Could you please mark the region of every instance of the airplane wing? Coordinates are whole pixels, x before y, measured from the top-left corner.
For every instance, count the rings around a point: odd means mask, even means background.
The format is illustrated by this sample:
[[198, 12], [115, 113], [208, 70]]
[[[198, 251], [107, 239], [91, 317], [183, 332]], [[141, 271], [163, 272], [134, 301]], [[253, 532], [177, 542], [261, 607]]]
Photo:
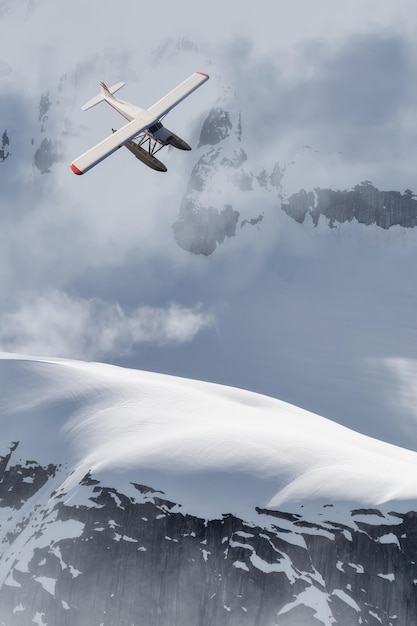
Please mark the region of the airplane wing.
[[133, 138], [149, 127], [152, 120], [141, 118], [133, 120], [111, 135], [84, 153], [73, 161], [70, 167], [75, 174], [80, 175], [86, 172], [110, 155]]
[[200, 72], [196, 72], [162, 98], [149, 108], [147, 110], [150, 115], [157, 120], [158, 120], [169, 112], [173, 108], [198, 88], [209, 79], [208, 75]]

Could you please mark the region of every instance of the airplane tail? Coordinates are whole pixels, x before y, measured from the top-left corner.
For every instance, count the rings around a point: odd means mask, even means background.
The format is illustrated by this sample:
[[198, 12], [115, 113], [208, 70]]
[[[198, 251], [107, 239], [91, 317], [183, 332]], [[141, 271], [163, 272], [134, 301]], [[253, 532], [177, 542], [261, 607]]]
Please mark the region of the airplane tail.
[[105, 99], [113, 94], [125, 85], [125, 82], [119, 82], [114, 85], [108, 88], [105, 83], [101, 81], [100, 86], [100, 93], [91, 99], [80, 108], [85, 111], [94, 106], [105, 100]]

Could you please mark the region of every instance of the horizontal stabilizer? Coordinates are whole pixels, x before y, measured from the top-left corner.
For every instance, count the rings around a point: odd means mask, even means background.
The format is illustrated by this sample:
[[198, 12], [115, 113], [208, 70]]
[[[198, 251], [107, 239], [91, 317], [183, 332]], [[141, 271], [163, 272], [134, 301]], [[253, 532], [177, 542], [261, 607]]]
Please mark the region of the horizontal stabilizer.
[[74, 173], [79, 175], [84, 173], [96, 165], [123, 145], [142, 132], [149, 126], [149, 121], [139, 118], [130, 122], [76, 159], [71, 164], [71, 168]]
[[[105, 93], [103, 89], [102, 91], [83, 105], [81, 109], [85, 111], [105, 100]], [[106, 90], [111, 94], [113, 94], [125, 85], [125, 82], [120, 81]]]
[[196, 72], [188, 78], [153, 105], [147, 110], [152, 117], [159, 119], [168, 113], [173, 108], [188, 96], [209, 79], [208, 75], [200, 72]]

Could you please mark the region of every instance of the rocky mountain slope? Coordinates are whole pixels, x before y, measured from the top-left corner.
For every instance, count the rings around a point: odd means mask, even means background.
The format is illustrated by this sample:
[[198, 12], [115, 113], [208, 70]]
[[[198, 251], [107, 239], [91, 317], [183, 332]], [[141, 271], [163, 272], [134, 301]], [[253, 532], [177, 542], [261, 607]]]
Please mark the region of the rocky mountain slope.
[[261, 196], [278, 195], [283, 174], [277, 162], [270, 171], [263, 169], [254, 173], [242, 137], [242, 124], [241, 115], [234, 102], [228, 106], [220, 105], [212, 108], [202, 126], [198, 146], [200, 155], [192, 170], [186, 191], [180, 204], [178, 220], [173, 225], [174, 237], [181, 247], [195, 254], [211, 255], [226, 239], [235, 236], [241, 227], [259, 224], [263, 219], [263, 211], [261, 206], [251, 206], [246, 213], [235, 202], [236, 192], [260, 192]]
[[[397, 225], [411, 229], [417, 225], [417, 203], [414, 192], [408, 188], [403, 194], [398, 190], [380, 191], [369, 181], [364, 181], [350, 189], [338, 190], [316, 188], [308, 192], [303, 189], [289, 196], [285, 195], [283, 185], [286, 167], [277, 163], [269, 170], [254, 171], [248, 161], [248, 155], [242, 131], [242, 116], [236, 109], [236, 103], [227, 102], [211, 109], [202, 126], [198, 147], [202, 153], [193, 169], [179, 209], [179, 220], [173, 225], [175, 239], [180, 246], [195, 254], [209, 255], [228, 238], [238, 235], [239, 229], [245, 226], [259, 224], [265, 215], [259, 208], [258, 194], [248, 216], [236, 201], [223, 204], [228, 193], [233, 196], [232, 190], [243, 192], [265, 191], [276, 198], [276, 208], [282, 210], [297, 222], [303, 223], [308, 214], [316, 227], [321, 216], [327, 220], [330, 227], [355, 219], [358, 223], [379, 226], [385, 230]], [[215, 196], [221, 186], [221, 205]]]
[[[9, 570], [0, 591], [0, 624], [15, 626], [31, 623], [87, 626], [93, 624], [175, 625], [199, 623], [203, 626], [228, 625], [266, 626], [270, 624], [307, 626], [369, 624], [412, 626], [417, 612], [415, 586], [417, 567], [415, 563], [417, 513], [383, 515], [378, 509], [356, 509], [345, 524], [332, 521], [332, 504], [322, 509], [322, 522], [312, 522], [298, 514], [258, 508], [259, 523], [247, 522], [225, 512], [219, 519], [205, 520], [182, 512], [157, 489], [135, 483], [136, 499], [101, 483], [88, 474], [80, 481], [78, 497], [86, 503], [70, 505], [64, 493], [54, 497], [52, 488], [55, 466], [43, 467], [36, 463], [12, 463], [18, 446], [11, 458], [2, 457], [1, 496], [2, 517], [10, 521], [20, 516], [19, 524], [2, 533], [2, 570]], [[50, 491], [51, 501], [47, 507], [32, 504], [41, 489]]]
[[321, 216], [328, 219], [330, 227], [354, 219], [358, 222], [367, 225], [375, 224], [384, 229], [397, 225], [407, 228], [414, 228], [417, 224], [417, 203], [415, 196], [411, 190], [405, 190], [404, 194], [399, 191], [381, 191], [374, 187], [370, 181], [365, 181], [348, 190], [317, 189], [313, 192], [307, 192], [303, 190], [291, 196], [282, 203], [282, 209], [290, 216], [298, 222], [302, 223], [309, 214], [316, 226]]

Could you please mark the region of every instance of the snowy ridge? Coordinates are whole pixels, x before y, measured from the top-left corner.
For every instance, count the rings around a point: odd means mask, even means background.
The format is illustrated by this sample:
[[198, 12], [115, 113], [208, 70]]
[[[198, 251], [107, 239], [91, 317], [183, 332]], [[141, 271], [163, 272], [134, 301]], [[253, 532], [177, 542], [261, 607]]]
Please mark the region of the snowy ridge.
[[0, 360], [0, 408], [4, 446], [19, 440], [19, 454], [24, 459], [34, 459], [41, 463], [62, 463], [60, 492], [76, 498], [78, 483], [88, 473], [105, 484], [110, 472], [112, 488], [121, 485], [124, 494], [131, 482], [140, 482], [161, 490], [188, 513], [213, 519], [224, 513], [232, 513], [245, 519], [253, 518], [255, 507], [294, 510], [297, 504], [336, 502], [372, 507], [386, 504], [398, 512], [412, 509], [417, 496], [417, 453], [367, 437], [319, 416], [272, 398], [234, 388], [101, 364], [54, 359], [39, 359], [2, 353]]

